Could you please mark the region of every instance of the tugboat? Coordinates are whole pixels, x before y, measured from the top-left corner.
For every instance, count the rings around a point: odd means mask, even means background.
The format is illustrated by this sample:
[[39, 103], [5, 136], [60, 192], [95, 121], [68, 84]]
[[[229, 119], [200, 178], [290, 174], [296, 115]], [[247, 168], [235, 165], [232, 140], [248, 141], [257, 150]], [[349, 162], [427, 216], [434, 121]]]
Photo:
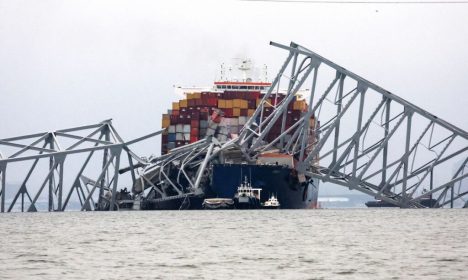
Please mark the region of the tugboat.
[[280, 204], [278, 200], [273, 193], [270, 198], [263, 204], [263, 208], [266, 209], [278, 209], [280, 208]]
[[244, 182], [239, 185], [237, 189], [237, 193], [235, 194], [234, 201], [237, 209], [257, 209], [261, 207], [260, 201], [261, 193], [262, 188], [252, 188], [251, 184], [247, 181], [247, 177], [245, 177]]
[[203, 209], [210, 210], [217, 210], [230, 209], [234, 209], [234, 203], [233, 199], [227, 198], [211, 198], [207, 199], [204, 199], [203, 203], [202, 205]]

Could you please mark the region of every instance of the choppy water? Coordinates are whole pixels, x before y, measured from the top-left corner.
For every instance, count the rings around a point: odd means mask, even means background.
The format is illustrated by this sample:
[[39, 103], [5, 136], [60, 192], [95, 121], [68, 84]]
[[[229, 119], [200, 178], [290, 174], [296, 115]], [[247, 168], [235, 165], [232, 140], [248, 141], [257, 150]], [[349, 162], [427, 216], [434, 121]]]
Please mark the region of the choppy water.
[[85, 213], [21, 213], [0, 215], [0, 279], [277, 279], [468, 279], [468, 210], [448, 210], [354, 209], [350, 210], [306, 210], [288, 211], [284, 210], [254, 211], [196, 211]]

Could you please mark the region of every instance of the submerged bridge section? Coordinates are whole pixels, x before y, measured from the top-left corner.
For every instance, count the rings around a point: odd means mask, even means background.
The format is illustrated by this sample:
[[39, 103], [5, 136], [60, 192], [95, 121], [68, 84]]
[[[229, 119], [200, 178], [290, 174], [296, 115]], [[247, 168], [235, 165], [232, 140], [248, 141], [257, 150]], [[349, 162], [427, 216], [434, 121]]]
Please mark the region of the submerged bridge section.
[[[409, 208], [425, 207], [421, 202], [430, 197], [437, 202], [431, 207], [463, 207], [468, 199], [467, 165], [468, 159], [468, 133], [344, 68], [297, 44], [283, 45], [271, 42], [271, 45], [287, 51], [287, 58], [255, 112], [245, 125], [236, 138], [222, 142], [213, 137], [208, 137], [192, 144], [175, 149], [163, 156], [147, 159], [138, 156], [129, 149], [130, 145], [162, 133], [162, 130], [129, 142], [123, 141], [109, 120], [99, 124], [25, 136], [1, 139], [0, 148], [16, 149], [7, 155], [0, 152], [1, 199], [1, 212], [16, 210], [35, 211], [40, 194], [47, 193], [47, 211], [65, 211], [72, 195], [78, 196], [81, 210], [118, 209], [115, 203], [118, 193], [119, 175], [129, 172], [134, 193], [141, 193], [148, 187], [159, 193], [162, 200], [186, 197], [199, 194], [210, 163], [227, 151], [240, 150], [244, 158], [254, 160], [263, 152], [273, 150], [292, 155], [297, 159], [297, 170], [300, 176], [337, 184], [369, 195], [400, 207]], [[308, 89], [306, 97], [309, 106], [300, 119], [290, 126], [286, 127], [288, 107], [300, 90]], [[8, 170], [18, 164], [26, 171], [21, 185], [11, 201], [6, 201]], [[74, 174], [72, 184], [66, 185], [63, 178], [65, 162], [78, 155], [83, 156]], [[42, 183], [31, 192], [31, 175], [36, 172], [42, 174]], [[271, 102], [271, 97], [286, 88], [286, 96], [281, 102]], [[120, 155], [126, 153], [129, 168], [120, 169]], [[278, 137], [266, 140], [273, 127], [282, 129]], [[265, 106], [274, 108], [273, 113], [264, 117]], [[311, 125], [310, 118], [319, 119], [319, 125]], [[167, 175], [176, 169], [178, 174], [176, 179]], [[88, 179], [88, 172], [93, 173], [95, 180]], [[59, 139], [69, 139], [66, 147]], [[38, 166], [41, 161], [44, 165], [41, 172]]]

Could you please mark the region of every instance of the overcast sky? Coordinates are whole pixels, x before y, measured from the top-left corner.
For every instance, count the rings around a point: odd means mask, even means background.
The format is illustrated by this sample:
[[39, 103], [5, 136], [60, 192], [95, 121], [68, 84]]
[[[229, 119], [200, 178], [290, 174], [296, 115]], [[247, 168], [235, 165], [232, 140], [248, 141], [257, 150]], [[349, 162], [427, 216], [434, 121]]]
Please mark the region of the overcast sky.
[[[0, 1], [0, 138], [96, 123], [111, 117], [123, 137], [127, 140], [158, 130], [161, 124], [161, 116], [178, 97], [174, 93], [173, 85], [210, 85], [219, 74], [219, 65], [235, 57], [250, 56], [258, 65], [267, 64], [272, 78], [287, 55], [285, 51], [269, 46], [269, 40], [287, 44], [291, 41], [299, 43], [467, 131], [466, 112], [468, 105], [468, 5], [435, 5], [321, 4], [228, 1]], [[159, 154], [159, 140], [152, 140], [142, 146], [141, 154]]]

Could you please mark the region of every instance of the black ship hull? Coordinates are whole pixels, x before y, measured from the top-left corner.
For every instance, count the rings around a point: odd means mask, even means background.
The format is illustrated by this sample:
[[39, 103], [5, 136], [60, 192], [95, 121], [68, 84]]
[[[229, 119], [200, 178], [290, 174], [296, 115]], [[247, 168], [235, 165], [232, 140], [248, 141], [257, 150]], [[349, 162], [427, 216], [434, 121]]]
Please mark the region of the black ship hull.
[[286, 166], [274, 165], [234, 164], [214, 164], [212, 168], [211, 181], [203, 185], [204, 195], [196, 197], [183, 197], [167, 200], [156, 199], [144, 201], [142, 205], [142, 210], [168, 210], [191, 209], [203, 209], [202, 205], [204, 198], [234, 198], [236, 194], [237, 188], [241, 182], [244, 175], [248, 177], [253, 187], [262, 189], [260, 199], [260, 203], [265, 203], [273, 194], [277, 197], [282, 209], [304, 209], [317, 207], [318, 189], [318, 182], [310, 180], [300, 183], [294, 169]]

